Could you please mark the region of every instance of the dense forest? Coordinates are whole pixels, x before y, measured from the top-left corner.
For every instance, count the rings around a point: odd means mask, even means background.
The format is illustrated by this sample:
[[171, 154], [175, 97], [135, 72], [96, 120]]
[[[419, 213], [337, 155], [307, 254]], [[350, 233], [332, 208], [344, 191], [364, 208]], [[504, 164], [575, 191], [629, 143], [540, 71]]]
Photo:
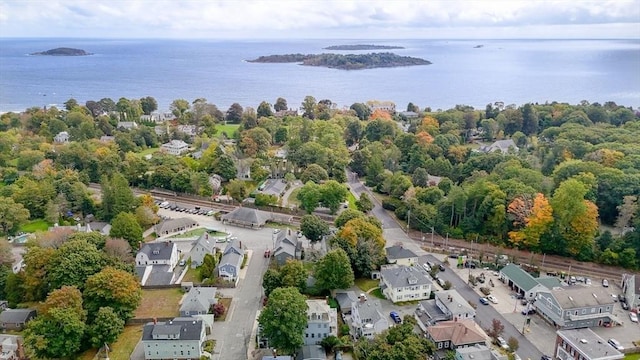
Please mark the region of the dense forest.
[[[205, 196], [215, 193], [208, 177], [213, 174], [222, 175], [224, 191], [240, 200], [251, 192], [247, 187], [270, 177], [298, 178], [319, 183], [329, 180], [346, 181], [344, 169], [348, 166], [379, 194], [385, 207], [416, 229], [476, 241], [632, 268], [637, 267], [640, 250], [640, 232], [637, 197], [640, 192], [640, 120], [633, 110], [610, 102], [570, 104], [558, 103], [513, 105], [489, 104], [482, 110], [462, 105], [446, 110], [421, 109], [408, 103], [407, 112], [389, 113], [358, 102], [342, 110], [330, 101], [307, 96], [300, 107], [300, 114], [274, 115], [289, 108], [282, 97], [273, 105], [263, 101], [256, 109], [235, 103], [225, 112], [201, 98], [191, 102], [179, 98], [170, 105], [175, 119], [166, 124], [144, 123], [128, 131], [118, 123], [157, 110], [154, 98], [87, 101], [83, 106], [71, 98], [62, 109], [28, 108], [24, 113], [5, 113], [0, 118], [0, 170], [3, 182], [0, 191], [1, 211], [6, 208], [12, 215], [0, 223], [2, 232], [14, 234], [27, 219], [46, 219], [52, 223], [68, 214], [97, 214], [106, 220], [115, 216], [87, 195], [86, 184], [121, 175], [129, 185], [145, 188], [157, 187]], [[178, 157], [156, 152], [150, 160], [140, 156], [145, 149], [152, 149], [174, 138], [189, 142], [194, 152], [201, 150], [201, 157]], [[486, 151], [494, 141], [509, 139], [515, 145], [504, 151]], [[234, 180], [239, 167], [250, 168], [252, 182]], [[64, 130], [70, 134], [69, 144], [54, 144], [53, 137]], [[196, 136], [179, 130], [186, 124], [197, 128]], [[280, 148], [287, 149], [286, 161], [273, 155]], [[225, 122], [239, 126], [230, 131]], [[144, 212], [140, 209], [139, 220], [145, 222]]]

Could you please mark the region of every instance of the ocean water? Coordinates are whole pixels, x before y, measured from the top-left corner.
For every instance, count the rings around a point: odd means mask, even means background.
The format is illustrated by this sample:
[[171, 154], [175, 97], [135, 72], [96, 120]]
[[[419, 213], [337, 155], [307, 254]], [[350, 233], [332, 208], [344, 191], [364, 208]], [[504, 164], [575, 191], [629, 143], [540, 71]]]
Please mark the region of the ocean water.
[[[318, 100], [329, 99], [341, 107], [373, 99], [393, 101], [403, 110], [410, 101], [422, 108], [445, 109], [461, 103], [483, 109], [486, 104], [501, 101], [506, 104], [557, 101], [575, 104], [583, 100], [602, 103], [609, 101], [636, 108], [640, 107], [640, 40], [331, 40], [251, 41], [52, 39], [0, 39], [0, 111], [21, 111], [31, 106], [60, 105], [72, 97], [81, 102], [109, 97], [116, 101], [119, 97], [135, 98], [154, 96], [161, 110], [168, 109], [172, 100], [204, 98], [224, 111], [234, 102], [256, 108], [263, 99], [273, 104], [278, 97], [286, 98], [290, 107], [298, 108], [305, 96], [312, 95]], [[373, 44], [402, 46], [406, 49], [393, 50], [396, 54], [420, 57], [431, 61], [433, 65], [348, 71], [291, 64], [262, 64], [245, 62], [262, 55], [329, 52], [322, 47], [341, 44]], [[28, 56], [28, 54], [58, 47], [71, 47], [83, 49], [95, 55], [78, 57]], [[330, 51], [338, 53], [366, 53], [371, 51]]]

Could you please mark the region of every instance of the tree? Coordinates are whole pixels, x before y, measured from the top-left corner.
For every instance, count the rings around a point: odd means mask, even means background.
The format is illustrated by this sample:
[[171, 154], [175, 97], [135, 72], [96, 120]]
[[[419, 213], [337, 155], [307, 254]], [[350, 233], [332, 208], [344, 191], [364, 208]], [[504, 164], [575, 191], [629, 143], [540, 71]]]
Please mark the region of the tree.
[[3, 234], [12, 234], [16, 232], [22, 224], [28, 220], [30, 215], [28, 210], [21, 204], [15, 202], [12, 198], [0, 196], [0, 227]]
[[288, 108], [286, 99], [279, 97], [276, 101], [274, 105], [274, 109], [276, 112], [281, 111], [286, 111]]
[[583, 183], [574, 178], [563, 181], [555, 191], [551, 201], [554, 217], [554, 225], [558, 233], [566, 242], [566, 251], [570, 254], [574, 256], [584, 250], [593, 248], [595, 241], [594, 237], [598, 227], [598, 210], [595, 204], [585, 199], [588, 189]]
[[308, 182], [303, 186], [301, 187], [297, 195], [297, 200], [299, 200], [302, 208], [310, 215], [318, 206], [322, 196], [320, 186], [312, 182]]
[[427, 187], [428, 185], [428, 175], [427, 171], [423, 168], [419, 167], [414, 170], [412, 177], [412, 182], [414, 186], [419, 187]]
[[150, 96], [148, 96], [140, 99], [140, 103], [142, 110], [145, 115], [149, 115], [153, 112], [157, 110], [158, 106], [156, 99]]
[[73, 308], [53, 308], [47, 313], [39, 316], [27, 324], [24, 333], [24, 344], [28, 354], [38, 358], [69, 358], [77, 353], [81, 348], [82, 340], [85, 334], [85, 324]]
[[243, 109], [241, 105], [237, 103], [233, 103], [229, 108], [226, 113], [225, 119], [227, 122], [234, 123], [240, 123], [242, 119]]
[[248, 194], [245, 182], [241, 180], [233, 179], [227, 185], [226, 189], [228, 194], [236, 201], [241, 203], [248, 195]]
[[114, 173], [110, 178], [104, 177], [101, 180], [102, 202], [102, 216], [105, 220], [109, 221], [122, 212], [126, 212], [133, 211], [137, 206], [138, 202], [133, 193], [126, 178], [121, 173]]
[[298, 289], [294, 287], [287, 287], [285, 288], [277, 288], [272, 292], [266, 305], [259, 317], [258, 321], [262, 328], [262, 334], [268, 338], [271, 346], [279, 350], [285, 354], [292, 354], [304, 344], [304, 340], [303, 336], [307, 323], [307, 316], [306, 312], [308, 307], [305, 300], [305, 296], [299, 293]]
[[355, 103], [351, 105], [350, 109], [354, 111], [359, 120], [366, 120], [370, 118], [371, 112], [370, 108], [365, 104], [361, 103]]
[[113, 308], [120, 318], [126, 321], [132, 317], [133, 313], [140, 303], [142, 295], [140, 284], [134, 275], [125, 271], [116, 269], [112, 267], [105, 267], [103, 270], [87, 279], [85, 289], [83, 294], [85, 299], [85, 308], [88, 310], [90, 318], [95, 316], [98, 312], [100, 308], [108, 306]]
[[273, 113], [271, 109], [271, 105], [267, 102], [266, 101], [262, 101], [259, 105], [257, 109], [257, 116], [258, 118], [263, 117], [268, 117], [273, 116]]
[[80, 290], [84, 289], [85, 282], [89, 276], [95, 274], [101, 270], [105, 263], [105, 259], [103, 253], [97, 249], [95, 245], [83, 240], [66, 241], [62, 246], [53, 253], [46, 266], [46, 281], [48, 282], [50, 289], [58, 289], [65, 285], [74, 286]]
[[216, 303], [213, 307], [213, 314], [217, 317], [223, 316], [226, 311], [224, 304], [220, 303]]
[[329, 225], [323, 220], [317, 216], [312, 214], [309, 214], [302, 217], [301, 222], [300, 229], [303, 235], [313, 243], [320, 241], [325, 235], [329, 234]]
[[301, 261], [289, 259], [279, 270], [280, 275], [281, 287], [293, 287], [298, 288], [299, 291], [303, 293], [306, 288], [306, 282], [308, 277], [308, 273]]
[[300, 180], [304, 183], [311, 181], [317, 184], [328, 179], [329, 178], [327, 170], [316, 164], [310, 164], [304, 171], [300, 176]]
[[316, 115], [316, 110], [317, 104], [316, 99], [312, 96], [306, 96], [303, 101], [301, 105], [301, 107], [303, 110], [303, 117], [305, 117], [309, 119], [315, 119]]
[[338, 248], [330, 251], [316, 263], [314, 276], [316, 279], [316, 286], [323, 290], [345, 289], [354, 285], [354, 274], [348, 257], [346, 253], [343, 249]]
[[374, 205], [367, 194], [365, 193], [361, 193], [359, 198], [356, 202], [356, 206], [358, 210], [362, 211], [363, 213], [367, 213], [373, 209]]
[[58, 308], [71, 309], [77, 314], [82, 321], [86, 321], [86, 312], [83, 307], [82, 293], [74, 286], [64, 286], [59, 289], [53, 290], [47, 297], [44, 306], [40, 308], [40, 313], [48, 314], [52, 309]]
[[510, 351], [513, 352], [517, 351], [519, 347], [519, 342], [515, 337], [511, 336], [507, 341], [508, 346]]
[[113, 220], [109, 236], [116, 238], [121, 238], [127, 240], [132, 249], [138, 249], [140, 243], [143, 239], [143, 231], [134, 214], [127, 212], [120, 212]]
[[120, 262], [126, 264], [131, 264], [135, 261], [131, 253], [131, 247], [127, 241], [123, 239], [110, 239], [112, 238], [106, 240], [103, 251], [108, 257], [112, 259], [116, 259]]
[[344, 185], [334, 180], [329, 180], [320, 186], [320, 201], [325, 207], [329, 208], [331, 214], [335, 214], [340, 207], [340, 206], [347, 198], [349, 191]]
[[190, 108], [190, 102], [184, 99], [176, 99], [171, 103], [170, 108], [171, 111], [176, 118], [182, 119], [188, 111]]
[[104, 345], [113, 343], [124, 330], [125, 321], [119, 317], [117, 313], [110, 307], [101, 307], [92, 323], [88, 328], [89, 341], [94, 348], [98, 348]]
[[263, 280], [262, 285], [264, 289], [265, 296], [269, 296], [276, 288], [282, 287], [282, 284], [280, 274], [278, 270], [269, 267], [263, 276]]
[[199, 276], [201, 281], [207, 279], [211, 279], [215, 276], [216, 258], [213, 254], [205, 254], [202, 265], [199, 268]]
[[415, 333], [413, 330], [417, 320], [407, 316], [404, 320], [402, 324], [395, 326], [375, 336], [373, 341], [362, 337], [354, 344], [354, 352], [357, 359], [378, 360], [394, 360], [398, 359], [407, 360], [417, 360], [427, 358], [436, 351], [434, 344], [426, 338]]
[[226, 154], [221, 154], [214, 163], [213, 168], [213, 173], [220, 175], [223, 179], [227, 180], [231, 180], [235, 178], [237, 173], [237, 168], [236, 170], [235, 164], [230, 156]]
[[500, 336], [504, 331], [504, 326], [500, 320], [494, 318], [492, 321], [491, 326], [490, 328], [485, 329], [485, 331], [490, 337], [495, 339], [496, 338]]

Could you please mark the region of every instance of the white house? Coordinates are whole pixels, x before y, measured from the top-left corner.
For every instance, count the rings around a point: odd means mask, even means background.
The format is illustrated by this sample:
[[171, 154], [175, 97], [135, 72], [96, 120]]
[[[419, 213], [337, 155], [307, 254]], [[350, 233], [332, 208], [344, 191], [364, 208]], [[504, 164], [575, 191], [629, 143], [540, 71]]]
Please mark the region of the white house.
[[59, 143], [68, 143], [70, 138], [68, 132], [64, 131], [60, 132], [54, 137], [54, 142]]
[[500, 153], [506, 154], [512, 151], [516, 152], [520, 150], [512, 139], [508, 139], [506, 140], [498, 140], [491, 144], [487, 146], [483, 146], [479, 148], [479, 151], [487, 153], [491, 153], [497, 151], [502, 152]]
[[171, 140], [171, 141], [162, 145], [161, 146], [161, 150], [162, 150], [172, 155], [176, 155], [177, 156], [181, 155], [189, 150], [189, 145], [183, 141], [181, 140]]
[[213, 255], [215, 251], [215, 239], [210, 236], [208, 232], [204, 232], [198, 239], [196, 243], [193, 247], [190, 253], [191, 259], [191, 266], [194, 268], [202, 265], [206, 254], [210, 254]]
[[165, 322], [156, 322], [146, 324], [143, 328], [143, 333], [141, 341], [144, 351], [144, 360], [159, 359], [199, 359], [203, 354], [203, 344], [206, 338], [205, 327], [203, 320], [191, 318], [178, 318]]
[[145, 243], [141, 249], [138, 252], [136, 256], [136, 266], [159, 265], [168, 265], [172, 270], [177, 264], [179, 259], [177, 247], [175, 243], [168, 241], [163, 242], [159, 242]]
[[117, 128], [120, 129], [130, 130], [135, 129], [139, 126], [138, 125], [135, 121], [119, 121], [117, 124]]
[[414, 252], [401, 245], [394, 245], [386, 248], [387, 257], [387, 261], [392, 264], [402, 265], [407, 266], [411, 266], [417, 263], [419, 257]]
[[305, 345], [313, 345], [318, 344], [325, 338], [332, 335], [337, 337], [337, 310], [329, 307], [329, 306], [325, 300], [306, 300], [308, 308], [307, 311], [307, 326], [305, 330]]
[[242, 242], [236, 239], [227, 244], [222, 256], [218, 265], [218, 275], [227, 281], [232, 282], [237, 285], [239, 278], [239, 274], [245, 253], [244, 249], [242, 247]]
[[447, 290], [443, 291], [439, 291], [435, 293], [435, 305], [449, 318], [446, 320], [454, 320], [471, 319], [475, 318], [476, 313], [474, 308], [455, 290]]
[[401, 266], [383, 266], [380, 271], [380, 287], [385, 297], [393, 302], [424, 300], [430, 297], [432, 283], [425, 270], [417, 266]]
[[366, 102], [366, 104], [370, 109], [372, 112], [377, 110], [381, 110], [386, 111], [392, 114], [396, 112], [396, 106], [394, 102], [388, 101], [371, 100]]
[[389, 328], [389, 322], [387, 316], [383, 316], [380, 302], [376, 299], [367, 300], [366, 296], [361, 295], [357, 301], [353, 303], [351, 310], [351, 332], [353, 337], [356, 338], [364, 337], [371, 340], [375, 335], [380, 333]]

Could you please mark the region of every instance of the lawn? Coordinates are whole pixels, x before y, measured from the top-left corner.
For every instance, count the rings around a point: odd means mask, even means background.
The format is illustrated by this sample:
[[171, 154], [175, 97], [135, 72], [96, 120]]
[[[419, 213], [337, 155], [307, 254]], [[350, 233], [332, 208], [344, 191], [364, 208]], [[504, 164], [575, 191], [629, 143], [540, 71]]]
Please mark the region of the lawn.
[[183, 295], [181, 288], [171, 288], [165, 289], [142, 290], [142, 300], [134, 315], [135, 318], [150, 318], [175, 317], [179, 316], [179, 303]]
[[637, 354], [629, 354], [624, 357], [624, 360], [640, 360], [640, 353], [635, 353]]
[[349, 208], [352, 209], [357, 210], [356, 201], [355, 195], [350, 191], [348, 193], [347, 200], [349, 203]]
[[223, 135], [221, 134], [226, 133], [228, 138], [233, 138], [233, 135], [235, 131], [239, 126], [239, 124], [221, 124], [215, 126], [218, 135]]
[[49, 227], [50, 226], [45, 220], [41, 219], [37, 219], [32, 221], [31, 221], [21, 226], [20, 227], [20, 231], [28, 233], [32, 233], [38, 231], [46, 231]]
[[288, 206], [294, 205], [297, 207], [301, 206], [299, 201], [297, 198], [297, 196], [301, 188], [302, 187], [299, 187], [295, 189], [289, 194], [289, 196], [287, 200]]
[[[110, 345], [109, 358], [113, 360], [129, 360], [130, 356], [138, 342], [142, 336], [143, 325], [137, 325], [133, 326], [125, 326], [124, 331], [114, 343]], [[81, 354], [79, 358], [81, 360], [93, 360], [96, 354], [96, 349], [91, 349]]]
[[379, 282], [378, 280], [362, 278], [359, 278], [355, 280], [355, 285], [363, 291], [366, 292], [370, 290], [379, 286]]
[[182, 282], [189, 282], [198, 283], [200, 282], [199, 277], [199, 272], [197, 269], [189, 268], [189, 269], [185, 275], [182, 280]]
[[139, 156], [137, 157], [143, 157], [147, 155], [152, 154], [158, 151], [160, 149], [157, 147], [153, 148], [148, 148], [138, 153], [135, 153]]
[[376, 288], [370, 292], [370, 294], [380, 299], [385, 299], [385, 297], [382, 293], [382, 292], [380, 288]]

